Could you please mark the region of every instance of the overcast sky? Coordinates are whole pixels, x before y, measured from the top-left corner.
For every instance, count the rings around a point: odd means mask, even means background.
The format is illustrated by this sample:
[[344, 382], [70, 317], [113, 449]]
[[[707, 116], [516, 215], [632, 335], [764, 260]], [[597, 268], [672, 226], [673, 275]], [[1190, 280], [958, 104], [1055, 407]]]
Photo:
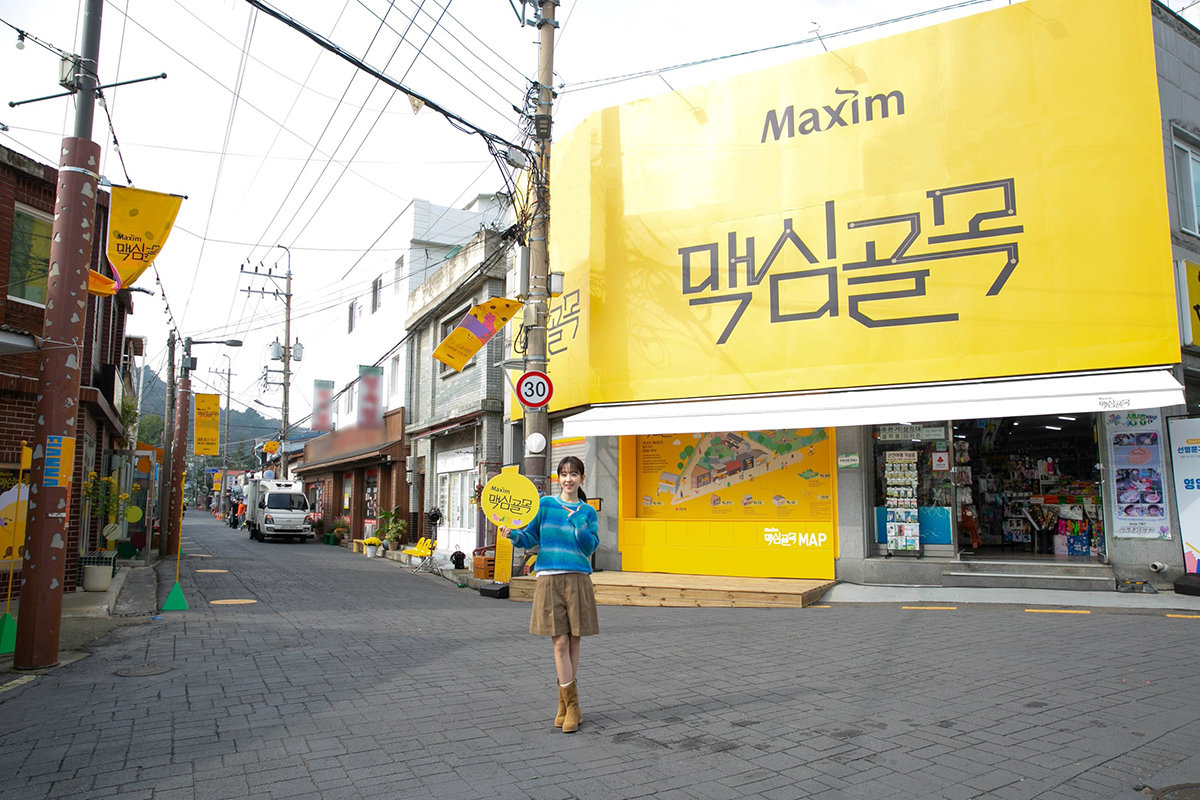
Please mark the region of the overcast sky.
[[[104, 84], [167, 72], [169, 78], [106, 91], [113, 126], [99, 107], [92, 138], [103, 146], [102, 172], [112, 183], [188, 195], [158, 265], [161, 288], [151, 272], [137, 282], [157, 295], [137, 294], [128, 332], [149, 337], [149, 364], [163, 373], [169, 327], [199, 339], [244, 338], [242, 349], [198, 348], [194, 390], [224, 391], [224, 379], [208, 373], [232, 360], [234, 406], [279, 405], [280, 392], [262, 392], [259, 381], [271, 341], [283, 335], [283, 304], [241, 291], [269, 286], [239, 274], [240, 265], [285, 267], [284, 244], [291, 249], [294, 293], [293, 333], [306, 347], [304, 362], [295, 365], [292, 420], [308, 414], [313, 380], [327, 378], [330, 359], [344, 358], [330, 344], [344, 331], [346, 303], [368, 292], [370, 277], [386, 274], [406, 242], [392, 224], [412, 197], [460, 207], [477, 194], [502, 190], [503, 178], [479, 137], [461, 133], [428, 108], [415, 115], [405, 98], [241, 0], [111, 0], [105, 3], [99, 73]], [[1005, 5], [1005, 0], [968, 3], [933, 0], [762, 0], [758, 2], [562, 0], [555, 64], [560, 96], [555, 109], [555, 135], [562, 135], [587, 114], [616, 103], [724, 78], [819, 52], [818, 29], [829, 50]], [[539, 57], [536, 30], [521, 26], [510, 0], [275, 0], [272, 5], [405, 85], [482, 128], [507, 138], [516, 134], [516, 112]], [[79, 0], [0, 0], [0, 101], [0, 144], [54, 165], [60, 141], [72, 128], [74, 105], [68, 97], [9, 108], [6, 103], [58, 93], [58, 56], [30, 40], [18, 51], [14, 26], [63, 51], [78, 52]], [[394, 337], [356, 360], [370, 364], [405, 334], [399, 322]], [[1200, 11], [1190, 0], [1168, 3], [1195, 24]], [[948, 11], [888, 24], [880, 23], [944, 7]], [[621, 78], [645, 70], [664, 70], [647, 77]], [[357, 282], [341, 278], [356, 265]], [[1116, 0], [1091, 0], [1097, 10]]]

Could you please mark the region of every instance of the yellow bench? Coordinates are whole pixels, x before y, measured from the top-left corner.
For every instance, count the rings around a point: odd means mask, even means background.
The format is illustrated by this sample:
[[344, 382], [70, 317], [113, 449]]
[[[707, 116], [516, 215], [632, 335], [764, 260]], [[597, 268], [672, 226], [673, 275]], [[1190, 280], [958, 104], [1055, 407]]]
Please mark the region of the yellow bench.
[[400, 552], [409, 556], [411, 560], [415, 561], [416, 565], [412, 572], [423, 571], [435, 571], [436, 569], [433, 559], [433, 554], [437, 544], [432, 540], [426, 537], [422, 537], [413, 547], [404, 549]]
[[352, 539], [352, 552], [357, 553], [365, 553], [365, 539]]

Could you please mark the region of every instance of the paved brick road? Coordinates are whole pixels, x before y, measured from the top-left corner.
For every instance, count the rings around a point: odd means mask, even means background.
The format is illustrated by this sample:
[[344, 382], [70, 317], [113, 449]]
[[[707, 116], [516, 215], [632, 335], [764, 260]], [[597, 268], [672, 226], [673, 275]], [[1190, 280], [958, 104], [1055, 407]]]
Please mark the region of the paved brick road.
[[[191, 609], [140, 625], [116, 629], [92, 645], [92, 655], [14, 686], [13, 672], [0, 677], [0, 798], [105, 798], [314, 800], [318, 798], [976, 798], [1139, 798], [1130, 788], [1161, 771], [1200, 763], [1200, 702], [1195, 691], [1200, 619], [1170, 619], [1161, 612], [1093, 611], [1088, 615], [1031, 614], [1019, 606], [960, 606], [957, 611], [907, 610], [896, 604], [781, 610], [601, 608], [602, 635], [585, 641], [580, 681], [585, 722], [578, 735], [561, 735], [550, 726], [555, 694], [549, 643], [525, 633], [529, 606], [484, 598], [437, 578], [410, 575], [395, 563], [321, 545], [252, 542], [203, 515], [188, 516], [181, 582]], [[174, 582], [173, 562], [160, 564], [160, 601]], [[256, 599], [253, 605], [211, 605], [221, 599]]]

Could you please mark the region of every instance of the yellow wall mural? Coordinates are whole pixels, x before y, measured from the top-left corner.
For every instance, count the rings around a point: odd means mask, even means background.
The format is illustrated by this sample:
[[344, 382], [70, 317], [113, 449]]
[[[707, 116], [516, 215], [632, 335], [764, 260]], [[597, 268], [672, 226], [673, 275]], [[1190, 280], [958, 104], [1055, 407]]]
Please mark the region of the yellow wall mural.
[[622, 481], [621, 549], [623, 570], [699, 574], [832, 579], [836, 552], [836, 496], [833, 429], [807, 429], [625, 437], [621, 438], [621, 474], [634, 479]]

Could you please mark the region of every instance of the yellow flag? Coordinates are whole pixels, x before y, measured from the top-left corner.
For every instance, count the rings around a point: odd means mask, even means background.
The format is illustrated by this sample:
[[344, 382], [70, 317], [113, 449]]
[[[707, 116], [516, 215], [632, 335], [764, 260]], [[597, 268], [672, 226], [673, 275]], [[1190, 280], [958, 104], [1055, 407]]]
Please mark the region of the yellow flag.
[[127, 187], [113, 187], [109, 219], [108, 258], [118, 275], [117, 288], [125, 288], [132, 285], [143, 272], [150, 267], [166, 242], [181, 204], [183, 197]]
[[88, 293], [92, 295], [105, 296], [109, 296], [114, 295], [119, 288], [114, 279], [107, 278], [94, 270], [89, 270], [88, 281]]
[[434, 350], [433, 357], [460, 372], [466, 364], [490, 339], [493, 335], [508, 323], [522, 306], [521, 302], [501, 297], [497, 297], [472, 307], [458, 324]]

